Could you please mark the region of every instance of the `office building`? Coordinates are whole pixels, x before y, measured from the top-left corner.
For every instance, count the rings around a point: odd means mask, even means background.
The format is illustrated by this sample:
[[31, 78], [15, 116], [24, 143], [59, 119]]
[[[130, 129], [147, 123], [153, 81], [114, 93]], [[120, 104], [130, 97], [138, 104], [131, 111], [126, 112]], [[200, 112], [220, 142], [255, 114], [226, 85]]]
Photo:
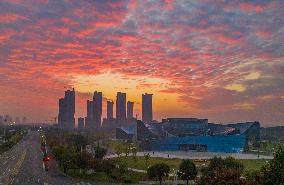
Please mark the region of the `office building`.
[[93, 101], [87, 100], [87, 117], [85, 119], [85, 127], [88, 128], [93, 128], [95, 126], [94, 121], [94, 108]]
[[93, 115], [95, 127], [98, 128], [102, 127], [101, 126], [102, 109], [102, 92], [99, 92], [95, 91], [93, 97], [93, 101], [94, 115]]
[[113, 106], [114, 102], [110, 100], [108, 100], [107, 103], [107, 117], [103, 119], [102, 126], [104, 129], [111, 130], [115, 129], [117, 125], [116, 124], [116, 120], [113, 116]]
[[127, 104], [127, 119], [131, 119], [135, 116], [133, 116], [134, 102], [132, 102], [128, 101]]
[[112, 119], [113, 117], [113, 103], [114, 105], [113, 101], [107, 101], [107, 119]]
[[116, 129], [116, 139], [129, 140], [138, 140], [142, 149], [156, 151], [185, 151], [216, 152], [239, 153], [243, 153], [248, 143], [256, 140], [259, 141], [257, 137], [260, 133], [260, 122], [250, 122], [221, 125], [220, 124], [208, 123], [208, 119], [186, 118], [168, 118], [159, 123], [154, 123], [146, 124], [138, 120], [136, 124], [132, 124], [127, 126], [122, 126]]
[[163, 128], [166, 130], [169, 130], [170, 133], [177, 136], [181, 137], [184, 136], [192, 136], [201, 135], [207, 131], [208, 127], [208, 119], [187, 118], [168, 118], [166, 119], [162, 119]]
[[0, 116], [0, 125], [3, 125], [4, 123], [4, 118], [1, 114]]
[[75, 110], [75, 90], [73, 89], [72, 91], [70, 90], [65, 91], [65, 95], [64, 98], [59, 99], [59, 108], [58, 121], [59, 127], [64, 128], [71, 129], [75, 127], [75, 116], [74, 118]]
[[122, 125], [126, 124], [126, 93], [119, 92], [117, 93], [116, 102], [116, 121], [118, 125]]
[[148, 123], [152, 121], [153, 119], [153, 115], [152, 111], [153, 113], [152, 106], [152, 98], [153, 94], [149, 94], [145, 93], [146, 94], [142, 94], [142, 120], [144, 123]]
[[84, 118], [78, 118], [78, 129], [83, 129], [84, 128], [85, 122]]

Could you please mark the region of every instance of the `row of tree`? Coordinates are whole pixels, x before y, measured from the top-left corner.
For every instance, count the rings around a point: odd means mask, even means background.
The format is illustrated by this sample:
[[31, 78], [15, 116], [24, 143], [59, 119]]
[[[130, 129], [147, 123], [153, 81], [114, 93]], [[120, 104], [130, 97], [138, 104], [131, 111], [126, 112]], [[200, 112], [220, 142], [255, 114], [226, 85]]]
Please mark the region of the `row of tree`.
[[5, 142], [1, 143], [0, 144], [0, 154], [5, 151], [9, 150], [11, 148], [21, 140], [26, 134], [27, 133], [26, 130], [25, 130], [17, 129], [19, 130], [14, 130], [10, 132], [6, 132], [6, 133], [3, 138]]
[[[49, 146], [60, 167], [64, 173], [71, 175], [80, 176], [84, 176], [90, 173], [102, 173], [106, 175], [109, 181], [120, 182], [132, 182], [128, 175], [130, 172], [125, 164], [117, 162], [115, 159], [110, 159], [104, 158], [106, 154], [107, 150], [104, 146], [104, 144], [97, 141], [94, 148], [91, 149], [91, 151], [87, 151], [86, 146], [94, 143], [94, 139], [90, 140], [86, 135], [74, 132], [68, 131], [50, 130], [45, 132], [48, 146]], [[127, 150], [131, 151], [135, 149], [133, 149], [132, 145], [127, 145]], [[124, 144], [121, 148], [125, 149]]]
[[[201, 170], [201, 175], [197, 178], [198, 171], [194, 163], [190, 160], [183, 160], [179, 167], [177, 174], [180, 178], [180, 179], [185, 180], [188, 184], [190, 180], [195, 180], [196, 185], [284, 185], [284, 150], [280, 147], [275, 154], [274, 159], [270, 161], [262, 167], [260, 171], [256, 171], [243, 177], [244, 167], [242, 163], [232, 157], [228, 157], [224, 159], [219, 157], [215, 157], [211, 159], [209, 165]], [[158, 180], [162, 184], [163, 178], [168, 176], [170, 172], [170, 168], [167, 164], [163, 163], [158, 163], [148, 168], [147, 173], [149, 178]]]

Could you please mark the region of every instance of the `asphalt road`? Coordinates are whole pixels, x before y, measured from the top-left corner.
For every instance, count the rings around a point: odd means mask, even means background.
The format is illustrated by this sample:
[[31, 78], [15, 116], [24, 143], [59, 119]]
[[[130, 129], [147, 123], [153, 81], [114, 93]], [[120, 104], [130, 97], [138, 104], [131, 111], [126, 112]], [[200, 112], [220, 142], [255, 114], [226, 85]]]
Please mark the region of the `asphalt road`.
[[0, 155], [0, 184], [2, 185], [11, 184], [11, 183], [17, 174], [24, 160], [26, 154], [26, 150], [24, 146], [25, 141], [23, 140], [22, 140], [18, 143], [8, 151]]

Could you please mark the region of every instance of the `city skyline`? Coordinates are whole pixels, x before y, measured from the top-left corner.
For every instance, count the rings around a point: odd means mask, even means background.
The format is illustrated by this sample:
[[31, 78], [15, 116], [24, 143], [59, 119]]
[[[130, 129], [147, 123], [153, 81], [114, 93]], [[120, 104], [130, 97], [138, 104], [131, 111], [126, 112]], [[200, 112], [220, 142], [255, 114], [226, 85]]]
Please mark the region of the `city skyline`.
[[[58, 99], [66, 89], [76, 88], [76, 118], [87, 116], [86, 99], [92, 100], [93, 91], [103, 92], [102, 101], [103, 109], [106, 110], [106, 100], [116, 100], [116, 92], [127, 92], [127, 99], [134, 102], [134, 116], [138, 113], [138, 119], [142, 119], [142, 107], [141, 94], [146, 92], [155, 95], [153, 101], [154, 119], [158, 120], [169, 117], [189, 117], [208, 118], [211, 122], [226, 123], [249, 121], [260, 121], [262, 126], [284, 125], [284, 43], [284, 2], [279, 0], [271, 1], [258, 0], [252, 1], [220, 1], [212, 2], [207, 0], [193, 1], [166, 0], [156, 1], [151, 0], [143, 1], [122, 0], [118, 1], [90, 1], [60, 0], [56, 1], [40, 0], [2, 0], [0, 6], [0, 115], [10, 115], [14, 117], [27, 117], [30, 122], [43, 122], [54, 119], [58, 113]], [[106, 117], [105, 110], [100, 117]]]

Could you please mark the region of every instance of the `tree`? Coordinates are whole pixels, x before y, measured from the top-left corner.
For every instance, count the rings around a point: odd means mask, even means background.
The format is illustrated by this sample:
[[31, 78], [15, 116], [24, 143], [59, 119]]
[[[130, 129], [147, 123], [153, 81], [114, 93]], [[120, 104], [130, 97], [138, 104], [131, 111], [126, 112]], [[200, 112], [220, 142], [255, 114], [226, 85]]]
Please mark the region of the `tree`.
[[72, 166], [73, 168], [72, 160], [71, 160], [72, 158], [71, 153], [68, 151], [64, 151], [64, 153], [62, 155], [62, 160], [63, 170], [65, 174], [69, 168], [70, 170]]
[[130, 149], [130, 145], [129, 144], [125, 144], [125, 145], [124, 149], [125, 157], [129, 157], [128, 156], [131, 150]]
[[256, 181], [248, 179], [242, 178], [241, 179], [241, 174], [240, 170], [234, 168], [230, 168], [222, 167], [224, 168], [220, 168], [217, 170], [212, 172], [214, 173], [210, 175], [212, 176], [207, 176], [203, 177], [198, 181], [195, 183], [198, 185], [258, 185], [258, 183]]
[[150, 154], [148, 153], [146, 154], [144, 154], [145, 159], [146, 163], [146, 166], [148, 166], [148, 162], [150, 157]]
[[120, 157], [123, 152], [123, 150], [121, 146], [119, 145], [115, 145], [114, 148], [114, 150], [117, 156]]
[[55, 157], [58, 161], [59, 163], [60, 168], [62, 166], [63, 156], [63, 155], [66, 151], [65, 152], [66, 149], [62, 147], [55, 147], [57, 148], [53, 148], [53, 150], [52, 150]]
[[98, 145], [97, 146], [95, 149], [95, 158], [100, 159], [102, 159], [106, 154], [107, 150], [105, 148], [101, 147]]
[[81, 153], [77, 153], [76, 156], [76, 166], [80, 169], [80, 173], [83, 168], [84, 171], [87, 167], [88, 163], [88, 161], [92, 160], [92, 156], [88, 153], [87, 152], [83, 152]]
[[137, 147], [132, 147], [131, 151], [132, 153], [132, 155], [136, 164], [137, 161], [137, 154], [138, 150], [137, 152]]
[[212, 158], [207, 168], [204, 169], [200, 181], [196, 184], [201, 185], [221, 185], [225, 184], [236, 185], [243, 185], [258, 184], [253, 180], [248, 180], [241, 178], [241, 175], [243, 171], [244, 167], [242, 163], [232, 157], [228, 157], [225, 159], [223, 159], [219, 157], [216, 157]]
[[263, 184], [266, 185], [283, 185], [284, 183], [284, 152], [283, 148], [279, 147], [274, 156], [274, 159], [268, 162], [261, 170], [261, 175], [263, 178]]
[[110, 173], [111, 175], [112, 170], [116, 168], [116, 167], [113, 161], [106, 159], [108, 160], [102, 160], [102, 171], [109, 175]]
[[244, 165], [239, 161], [232, 157], [228, 157], [224, 159], [224, 166], [227, 168], [234, 169], [238, 170], [242, 172], [244, 169]]
[[203, 170], [203, 176], [210, 176], [214, 174], [214, 172], [219, 170], [220, 169], [226, 168], [240, 170], [238, 171], [242, 172], [244, 168], [243, 164], [234, 158], [232, 157], [228, 157], [224, 159], [223, 159], [220, 157], [215, 157], [211, 159], [209, 164], [208, 167]]
[[179, 167], [179, 171], [178, 175], [182, 180], [186, 180], [187, 181], [187, 185], [188, 185], [188, 181], [190, 180], [194, 180], [196, 177], [198, 172], [194, 163], [190, 160], [183, 160]]
[[163, 163], [153, 164], [149, 169], [148, 167], [147, 174], [150, 179], [158, 179], [160, 184], [161, 185], [162, 183], [162, 181], [163, 177], [168, 176], [170, 169], [170, 168], [167, 164]]
[[88, 143], [86, 138], [82, 135], [75, 134], [77, 135], [72, 135], [69, 137], [67, 137], [67, 142], [69, 146], [74, 146], [78, 152], [79, 150], [80, 152], [81, 148], [84, 148], [87, 144]]

